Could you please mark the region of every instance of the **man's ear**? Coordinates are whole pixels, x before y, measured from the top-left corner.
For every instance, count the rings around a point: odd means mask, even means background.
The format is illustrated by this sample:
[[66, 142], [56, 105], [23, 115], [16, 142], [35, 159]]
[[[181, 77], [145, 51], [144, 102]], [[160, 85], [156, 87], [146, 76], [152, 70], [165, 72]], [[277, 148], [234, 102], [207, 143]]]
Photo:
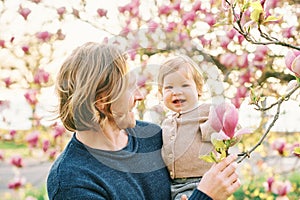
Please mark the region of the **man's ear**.
[[103, 111], [105, 106], [102, 102], [101, 100], [97, 100], [95, 106], [99, 111]]

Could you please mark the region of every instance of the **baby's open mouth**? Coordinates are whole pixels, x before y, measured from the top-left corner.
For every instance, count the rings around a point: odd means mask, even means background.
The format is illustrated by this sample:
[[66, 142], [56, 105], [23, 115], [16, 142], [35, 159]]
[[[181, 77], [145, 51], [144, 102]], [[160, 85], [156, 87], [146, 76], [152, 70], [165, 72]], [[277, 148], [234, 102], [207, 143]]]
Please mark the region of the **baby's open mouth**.
[[181, 104], [185, 102], [185, 100], [179, 99], [175, 99], [177, 100], [173, 100], [172, 103], [177, 104]]

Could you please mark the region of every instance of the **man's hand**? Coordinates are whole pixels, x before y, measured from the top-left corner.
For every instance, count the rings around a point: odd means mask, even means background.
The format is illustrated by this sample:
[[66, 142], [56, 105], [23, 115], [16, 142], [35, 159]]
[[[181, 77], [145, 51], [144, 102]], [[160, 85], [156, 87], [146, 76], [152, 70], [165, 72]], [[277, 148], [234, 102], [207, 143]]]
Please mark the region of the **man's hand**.
[[[226, 199], [234, 193], [240, 186], [241, 185], [237, 175], [235, 171], [236, 171], [237, 164], [235, 161], [237, 157], [236, 155], [230, 155], [217, 164], [214, 164], [209, 171], [206, 172], [202, 178], [200, 183], [198, 184], [197, 189], [198, 189], [206, 194], [215, 200], [221, 200]], [[182, 197], [181, 198], [181, 200], [185, 200]]]

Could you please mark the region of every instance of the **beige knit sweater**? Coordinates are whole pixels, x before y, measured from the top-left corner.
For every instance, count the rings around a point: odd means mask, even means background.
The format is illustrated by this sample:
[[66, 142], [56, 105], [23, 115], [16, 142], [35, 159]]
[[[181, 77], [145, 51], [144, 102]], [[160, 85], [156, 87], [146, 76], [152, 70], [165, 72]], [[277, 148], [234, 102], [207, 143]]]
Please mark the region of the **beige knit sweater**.
[[213, 150], [213, 146], [211, 142], [211, 135], [214, 131], [208, 123], [208, 116], [210, 108], [210, 104], [202, 104], [194, 109], [184, 113], [175, 113], [171, 115], [162, 123], [163, 135], [163, 141], [162, 156], [169, 170], [172, 179], [177, 178], [198, 177], [202, 176], [211, 167], [212, 163], [205, 162], [198, 157], [201, 155], [207, 155]]

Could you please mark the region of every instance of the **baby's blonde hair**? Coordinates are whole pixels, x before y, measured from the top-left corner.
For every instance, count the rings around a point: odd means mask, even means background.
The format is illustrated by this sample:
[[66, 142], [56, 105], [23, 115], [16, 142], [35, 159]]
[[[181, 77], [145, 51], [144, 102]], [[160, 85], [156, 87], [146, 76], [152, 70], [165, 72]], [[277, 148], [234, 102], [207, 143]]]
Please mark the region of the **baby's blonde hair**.
[[[59, 116], [65, 126], [69, 131], [82, 130], [97, 130], [99, 127], [99, 123], [105, 118], [111, 118], [112, 115], [110, 107], [112, 102], [119, 98], [126, 86], [127, 81], [124, 77], [128, 71], [126, 60], [126, 56], [119, 51], [115, 46], [90, 42], [88, 42], [75, 49], [62, 65], [58, 74], [56, 88], [59, 98]], [[98, 101], [105, 105], [103, 110], [99, 111], [95, 106]]]
[[162, 88], [164, 81], [165, 76], [169, 74], [177, 71], [181, 68], [184, 67], [188, 67], [188, 68], [195, 83], [197, 88], [198, 95], [201, 96], [202, 92], [203, 84], [203, 77], [199, 69], [199, 67], [192, 59], [185, 55], [177, 55], [167, 59], [165, 62], [163, 62], [159, 70], [158, 77], [158, 89], [161, 94], [162, 94]]

